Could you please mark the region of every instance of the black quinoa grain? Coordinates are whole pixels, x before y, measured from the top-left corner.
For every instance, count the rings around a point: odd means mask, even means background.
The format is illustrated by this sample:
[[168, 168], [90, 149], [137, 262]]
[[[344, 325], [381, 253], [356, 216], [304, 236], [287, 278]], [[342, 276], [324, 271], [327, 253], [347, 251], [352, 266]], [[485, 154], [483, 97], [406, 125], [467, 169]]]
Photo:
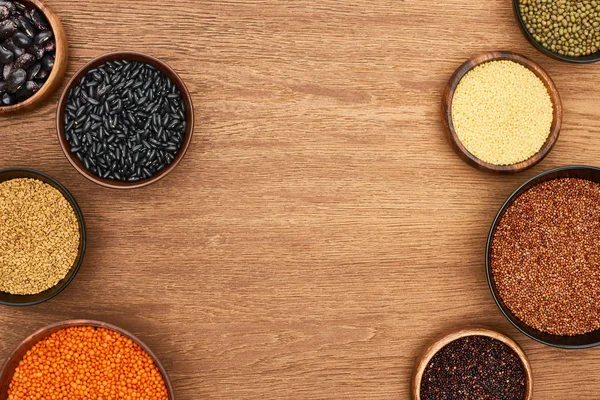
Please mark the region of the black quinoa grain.
[[422, 377], [420, 391], [422, 400], [521, 400], [525, 399], [526, 383], [525, 370], [518, 356], [509, 346], [498, 340], [485, 336], [468, 336], [453, 341], [436, 353], [427, 366]]
[[88, 170], [100, 177], [115, 180], [133, 182], [150, 178], [173, 162], [181, 148], [186, 131], [186, 110], [179, 90], [170, 78], [149, 64], [125, 60], [117, 60], [108, 62], [89, 71], [69, 93], [65, 109], [65, 136], [71, 146], [71, 150], [83, 163]]

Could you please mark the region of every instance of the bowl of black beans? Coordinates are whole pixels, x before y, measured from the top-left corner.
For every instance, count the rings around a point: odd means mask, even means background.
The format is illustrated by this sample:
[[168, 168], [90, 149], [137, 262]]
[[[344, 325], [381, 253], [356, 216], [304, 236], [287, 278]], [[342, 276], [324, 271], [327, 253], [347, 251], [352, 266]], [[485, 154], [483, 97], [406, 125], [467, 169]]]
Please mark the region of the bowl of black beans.
[[57, 131], [61, 147], [73, 167], [90, 180], [105, 187], [120, 189], [139, 188], [158, 181], [172, 171], [183, 158], [192, 139], [194, 123], [193, 107], [191, 97], [182, 79], [167, 65], [154, 57], [134, 52], [116, 52], [107, 54], [93, 60], [78, 71], [65, 88], [57, 109]]
[[66, 70], [68, 58], [67, 41], [63, 27], [59, 19], [54, 12], [39, 0], [0, 1], [0, 114], [29, 110], [38, 106], [46, 100], [61, 84]]

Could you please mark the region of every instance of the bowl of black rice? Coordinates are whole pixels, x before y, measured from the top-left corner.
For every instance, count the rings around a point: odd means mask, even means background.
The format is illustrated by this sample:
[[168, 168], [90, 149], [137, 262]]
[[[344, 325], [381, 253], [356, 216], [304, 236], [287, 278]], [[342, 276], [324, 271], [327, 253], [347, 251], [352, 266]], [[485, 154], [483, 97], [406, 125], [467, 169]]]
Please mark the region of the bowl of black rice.
[[158, 181], [174, 170], [184, 156], [192, 140], [194, 124], [194, 114], [191, 96], [183, 81], [171, 67], [154, 57], [136, 52], [113, 52], [96, 58], [80, 69], [68, 83], [61, 97], [57, 110], [57, 131], [60, 144], [66, 157], [76, 170], [93, 182], [108, 188], [121, 189], [140, 188]]

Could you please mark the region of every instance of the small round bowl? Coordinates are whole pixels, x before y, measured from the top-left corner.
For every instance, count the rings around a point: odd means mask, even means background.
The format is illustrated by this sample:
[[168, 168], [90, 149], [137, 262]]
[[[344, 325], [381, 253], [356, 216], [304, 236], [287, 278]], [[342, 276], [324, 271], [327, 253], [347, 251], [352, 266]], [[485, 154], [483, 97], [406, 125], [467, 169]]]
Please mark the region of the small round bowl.
[[153, 352], [139, 339], [127, 331], [116, 326], [107, 323], [90, 320], [69, 320], [50, 325], [40, 329], [22, 341], [16, 349], [9, 355], [0, 372], [0, 400], [7, 400], [8, 396], [8, 389], [16, 368], [26, 353], [34, 347], [39, 342], [56, 332], [68, 328], [86, 326], [91, 327], [108, 329], [118, 333], [130, 339], [144, 350], [152, 359], [159, 370], [164, 381], [168, 392], [169, 400], [175, 400], [172, 384], [163, 366]]
[[469, 336], [486, 336], [500, 341], [510, 347], [518, 356], [525, 371], [526, 384], [525, 397], [523, 400], [531, 400], [533, 393], [533, 376], [531, 366], [526, 355], [519, 345], [513, 340], [507, 336], [496, 331], [479, 327], [467, 327], [444, 334], [423, 350], [417, 359], [413, 373], [412, 381], [411, 394], [413, 400], [420, 400], [421, 381], [426, 368], [433, 357], [444, 347], [450, 343], [458, 339]]
[[[194, 127], [194, 113], [191, 95], [183, 81], [175, 71], [165, 63], [154, 57], [142, 53], [125, 51], [119, 51], [106, 54], [94, 59], [84, 66], [71, 78], [63, 92], [58, 105], [56, 118], [58, 138], [62, 149], [67, 159], [75, 169], [92, 182], [108, 188], [117, 189], [132, 189], [144, 187], [160, 180], [173, 171], [182, 160], [190, 145], [192, 139]], [[186, 132], [179, 152], [171, 164], [151, 177], [135, 182], [126, 182], [102, 178], [87, 170], [82, 162], [70, 151], [71, 147], [65, 136], [64, 117], [68, 94], [90, 70], [110, 61], [123, 59], [145, 63], [151, 65], [162, 72], [171, 79], [180, 91], [186, 111]]]
[[39, 0], [23, 0], [23, 2], [40, 10], [44, 14], [52, 29], [56, 44], [56, 51], [54, 67], [44, 85], [33, 96], [22, 102], [9, 106], [0, 107], [0, 115], [32, 110], [43, 104], [62, 84], [67, 67], [68, 61], [68, 44], [66, 35], [63, 26], [58, 17], [45, 3]]
[[580, 178], [600, 183], [600, 168], [584, 166], [566, 166], [547, 171], [540, 174], [527, 181], [511, 194], [502, 206], [492, 224], [487, 241], [486, 252], [486, 271], [488, 282], [493, 298], [503, 314], [515, 327], [528, 337], [546, 345], [566, 349], [582, 349], [600, 345], [600, 329], [586, 334], [574, 336], [562, 336], [549, 334], [538, 330], [529, 326], [522, 321], [506, 306], [498, 292], [494, 279], [491, 266], [491, 255], [493, 238], [498, 225], [505, 212], [514, 202], [518, 198], [525, 192], [543, 182], [559, 178]]
[[[446, 86], [443, 94], [442, 103], [443, 121], [449, 142], [457, 154], [470, 165], [478, 169], [495, 173], [514, 173], [523, 171], [534, 166], [543, 160], [549, 153], [558, 139], [562, 123], [562, 103], [557, 88], [548, 74], [535, 62], [521, 55], [506, 51], [497, 51], [475, 55], [465, 62], [454, 72]], [[541, 80], [548, 91], [553, 105], [553, 119], [550, 133], [545, 143], [537, 153], [527, 160], [516, 164], [503, 166], [491, 164], [479, 159], [469, 152], [459, 139], [454, 127], [452, 117], [452, 103], [454, 94], [461, 79], [471, 70], [477, 66], [489, 62], [498, 60], [509, 60], [523, 65], [531, 71]]]
[[42, 303], [51, 299], [56, 296], [61, 292], [70, 284], [77, 274], [83, 261], [86, 247], [86, 231], [84, 219], [81, 209], [72, 195], [62, 184], [53, 178], [41, 172], [29, 169], [5, 169], [0, 171], [0, 182], [6, 181], [18, 178], [29, 178], [39, 180], [57, 189], [67, 200], [71, 205], [75, 213], [79, 224], [80, 240], [78, 254], [73, 265], [67, 275], [53, 287], [35, 295], [15, 295], [0, 291], [0, 304], [11, 306], [30, 306]]
[[571, 63], [584, 64], [592, 63], [600, 61], [600, 51], [587, 56], [577, 57], [564, 56], [554, 52], [541, 45], [540, 43], [536, 41], [532, 34], [528, 30], [523, 18], [519, 5], [520, 0], [513, 0], [513, 5], [514, 13], [520, 28], [523, 34], [530, 43], [540, 52], [548, 56], [558, 60]]

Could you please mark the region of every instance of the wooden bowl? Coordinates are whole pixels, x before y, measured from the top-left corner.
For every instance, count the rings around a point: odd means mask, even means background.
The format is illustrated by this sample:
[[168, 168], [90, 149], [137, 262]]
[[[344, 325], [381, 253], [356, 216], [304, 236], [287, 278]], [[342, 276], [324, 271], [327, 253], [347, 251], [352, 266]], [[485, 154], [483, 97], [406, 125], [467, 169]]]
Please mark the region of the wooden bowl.
[[8, 400], [8, 389], [16, 368], [26, 353], [31, 349], [39, 342], [56, 332], [66, 328], [86, 326], [109, 329], [129, 338], [143, 349], [152, 359], [159, 370], [167, 388], [169, 400], [175, 400], [172, 384], [163, 366], [153, 352], [140, 340], [132, 334], [125, 330], [113, 325], [107, 323], [90, 320], [69, 320], [50, 325], [40, 329], [22, 341], [15, 350], [11, 353], [0, 371], [0, 400]]
[[39, 180], [57, 189], [67, 200], [73, 208], [79, 224], [80, 240], [78, 254], [73, 265], [67, 274], [57, 285], [38, 294], [32, 295], [15, 295], [0, 291], [0, 304], [11, 306], [29, 306], [39, 304], [49, 300], [61, 293], [73, 280], [77, 274], [83, 261], [86, 247], [86, 231], [84, 219], [81, 209], [72, 195], [62, 184], [53, 178], [41, 172], [29, 169], [5, 169], [0, 171], [0, 182], [18, 178], [29, 178]]
[[528, 30], [523, 18], [519, 5], [520, 0], [513, 0], [513, 4], [514, 14], [519, 24], [519, 26], [523, 34], [530, 43], [539, 51], [548, 56], [558, 60], [571, 63], [584, 64], [592, 63], [600, 61], [600, 51], [586, 56], [577, 57], [563, 56], [548, 49], [538, 42]]
[[[505, 51], [497, 51], [475, 55], [461, 65], [454, 73], [447, 84], [443, 93], [442, 104], [443, 120], [449, 142], [457, 154], [470, 165], [481, 170], [497, 173], [513, 173], [523, 171], [536, 165], [548, 155], [558, 139], [562, 122], [562, 103], [557, 89], [549, 75], [536, 63], [522, 55]], [[459, 83], [466, 74], [475, 67], [484, 63], [498, 60], [508, 60], [516, 62], [524, 66], [534, 73], [543, 83], [548, 91], [553, 105], [553, 119], [550, 133], [545, 143], [537, 153], [527, 160], [516, 164], [503, 166], [488, 163], [476, 157], [466, 149], [458, 137], [452, 121], [452, 103], [454, 94]]]
[[[183, 81], [176, 72], [163, 62], [156, 58], [142, 53], [125, 51], [107, 53], [95, 59], [84, 66], [71, 78], [63, 92], [58, 105], [56, 119], [58, 138], [62, 149], [67, 159], [76, 170], [89, 180], [104, 187], [115, 189], [131, 189], [140, 188], [156, 182], [163, 178], [176, 168], [183, 158], [189, 147], [192, 139], [194, 127], [194, 113], [191, 95]], [[64, 116], [68, 95], [72, 88], [76, 86], [88, 71], [110, 61], [122, 59], [146, 63], [155, 67], [171, 79], [180, 91], [186, 112], [186, 132], [179, 152], [171, 164], [151, 177], [135, 182], [126, 182], [102, 178], [87, 170], [82, 162], [70, 151], [71, 147], [65, 136]]]
[[469, 336], [486, 336], [501, 341], [512, 349], [518, 356], [523, 366], [525, 373], [526, 383], [525, 396], [524, 400], [531, 400], [533, 393], [533, 376], [530, 364], [527, 357], [524, 352], [516, 342], [507, 336], [496, 331], [479, 327], [467, 327], [447, 333], [441, 336], [434, 342], [424, 349], [417, 359], [413, 373], [411, 393], [413, 400], [421, 400], [420, 390], [422, 377], [427, 366], [435, 354], [436, 354], [446, 345], [458, 339]]
[[585, 166], [564, 166], [544, 172], [530, 179], [514, 191], [502, 205], [493, 222], [489, 232], [486, 249], [486, 271], [488, 282], [493, 298], [503, 314], [511, 323], [515, 327], [528, 337], [546, 345], [566, 349], [581, 349], [588, 348], [600, 345], [600, 329], [586, 334], [573, 336], [564, 336], [554, 335], [540, 331], [527, 325], [516, 316], [504, 302], [498, 292], [493, 276], [491, 264], [492, 243], [495, 232], [506, 210], [525, 192], [543, 182], [559, 178], [578, 178], [600, 183], [600, 168]]
[[37, 8], [44, 14], [50, 25], [56, 42], [56, 53], [54, 66], [44, 85], [33, 96], [22, 102], [9, 106], [0, 107], [0, 115], [5, 114], [27, 111], [31, 110], [43, 104], [62, 84], [67, 67], [68, 61], [68, 44], [66, 35], [63, 26], [58, 17], [53, 11], [40, 0], [24, 0], [22, 1]]

